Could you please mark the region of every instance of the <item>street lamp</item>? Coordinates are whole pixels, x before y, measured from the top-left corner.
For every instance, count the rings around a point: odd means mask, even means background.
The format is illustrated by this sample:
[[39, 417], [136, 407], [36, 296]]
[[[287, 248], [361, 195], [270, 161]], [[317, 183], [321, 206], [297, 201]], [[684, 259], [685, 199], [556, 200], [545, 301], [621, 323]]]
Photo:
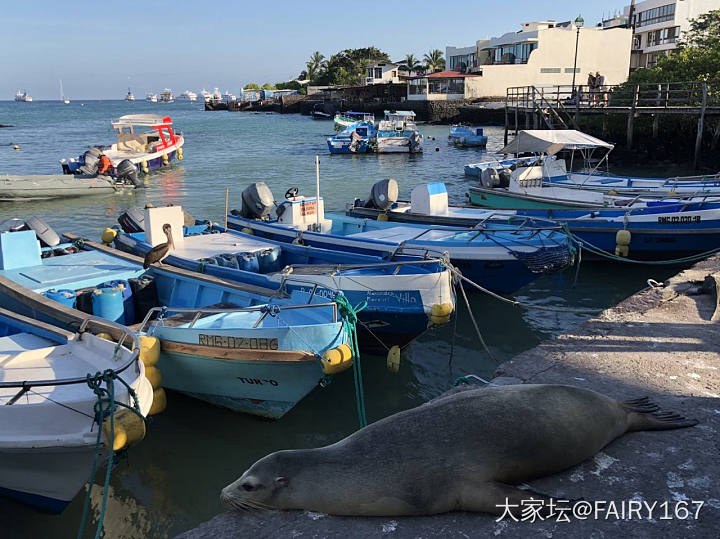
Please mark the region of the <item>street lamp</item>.
[[577, 60], [578, 46], [580, 30], [584, 24], [584, 20], [581, 15], [578, 15], [574, 22], [577, 29], [576, 38], [575, 49], [574, 64], [573, 68], [572, 91], [572, 95], [577, 99], [575, 82], [576, 80]]

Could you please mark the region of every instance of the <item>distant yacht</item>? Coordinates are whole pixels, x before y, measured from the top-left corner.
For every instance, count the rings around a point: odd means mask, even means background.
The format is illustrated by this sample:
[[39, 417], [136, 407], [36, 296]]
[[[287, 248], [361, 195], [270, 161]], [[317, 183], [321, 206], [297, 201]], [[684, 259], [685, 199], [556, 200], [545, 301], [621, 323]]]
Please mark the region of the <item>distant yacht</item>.
[[125, 101], [135, 101], [135, 97], [133, 93], [131, 91], [130, 87], [128, 87], [128, 91], [125, 97]]
[[195, 102], [197, 99], [197, 94], [191, 91], [187, 90], [186, 91], [179, 95], [177, 99], [180, 100], [186, 100], [191, 102]]
[[157, 94], [149, 93], [146, 95], [146, 101], [156, 103], [158, 100]]
[[200, 93], [200, 94], [205, 102], [207, 102], [211, 100], [212, 98], [212, 93], [203, 88]]
[[17, 102], [32, 102], [33, 98], [25, 91], [22, 92], [18, 91], [15, 95], [14, 100]]
[[166, 88], [159, 94], [158, 102], [165, 103], [170, 103], [174, 102], [175, 98], [173, 93], [170, 89]]
[[69, 98], [66, 97], [63, 90], [62, 80], [60, 78], [60, 91], [61, 99], [64, 104], [69, 104], [70, 102]]

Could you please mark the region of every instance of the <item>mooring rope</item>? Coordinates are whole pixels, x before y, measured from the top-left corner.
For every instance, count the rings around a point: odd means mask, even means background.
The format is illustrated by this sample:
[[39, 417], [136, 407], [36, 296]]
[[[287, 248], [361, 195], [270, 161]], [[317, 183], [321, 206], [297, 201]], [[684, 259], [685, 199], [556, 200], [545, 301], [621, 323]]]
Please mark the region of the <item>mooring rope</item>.
[[367, 426], [367, 422], [364, 398], [364, 393], [362, 377], [361, 361], [357, 337], [357, 327], [358, 317], [357, 313], [361, 311], [366, 307], [367, 303], [363, 302], [353, 307], [342, 292], [338, 292], [334, 299], [338, 307], [338, 310], [346, 325], [350, 338], [353, 357], [353, 367], [355, 390], [357, 414], [361, 428]]

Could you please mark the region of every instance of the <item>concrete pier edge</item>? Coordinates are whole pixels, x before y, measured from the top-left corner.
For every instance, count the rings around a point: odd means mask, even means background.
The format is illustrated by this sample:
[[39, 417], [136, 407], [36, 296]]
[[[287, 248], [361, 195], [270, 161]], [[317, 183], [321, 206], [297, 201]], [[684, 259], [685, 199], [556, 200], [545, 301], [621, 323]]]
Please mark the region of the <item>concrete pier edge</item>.
[[[425, 517], [384, 517], [368, 518], [334, 517], [306, 511], [251, 513], [226, 512], [178, 536], [182, 538], [269, 537], [386, 537], [390, 538], [481, 537], [605, 537], [628, 536], [644, 538], [667, 536], [717, 537], [720, 526], [720, 364], [720, 293], [716, 288], [720, 280], [720, 257], [711, 257], [670, 278], [663, 287], [645, 290], [632, 296], [567, 333], [544, 342], [498, 366], [493, 383], [565, 383], [596, 390], [622, 401], [647, 395], [664, 410], [672, 410], [701, 422], [695, 427], [671, 431], [629, 433], [615, 441], [591, 459], [563, 472], [531, 482], [532, 489], [563, 499], [599, 502], [599, 519], [570, 517], [570, 522], [559, 522], [555, 519], [515, 522], [507, 518], [498, 522], [492, 515], [459, 512]], [[641, 518], [622, 518], [621, 507], [631, 500], [642, 503]], [[613, 501], [618, 517], [608, 510]], [[650, 519], [648, 507], [655, 505]], [[648, 267], [648, 278], [652, 277], [652, 267]], [[687, 507], [689, 516], [680, 508]]]

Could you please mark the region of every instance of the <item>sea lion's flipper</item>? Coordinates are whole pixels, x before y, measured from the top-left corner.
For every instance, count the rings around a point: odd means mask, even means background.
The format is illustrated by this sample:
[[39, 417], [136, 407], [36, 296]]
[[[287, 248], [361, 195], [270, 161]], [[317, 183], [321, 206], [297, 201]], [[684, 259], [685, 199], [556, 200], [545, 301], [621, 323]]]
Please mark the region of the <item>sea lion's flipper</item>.
[[698, 424], [698, 420], [692, 419], [688, 419], [674, 412], [667, 412], [660, 411], [660, 407], [653, 403], [646, 397], [624, 402], [621, 405], [628, 413], [629, 426], [627, 431], [654, 430], [666, 430], [689, 427]]
[[508, 511], [519, 519], [524, 508], [530, 507], [529, 500], [538, 500], [537, 504], [542, 515], [548, 511], [544, 510], [551, 498], [543, 494], [537, 493], [531, 490], [523, 490], [511, 485], [497, 482], [483, 482], [476, 485], [464, 485], [457, 509], [461, 510], [491, 513], [499, 516], [504, 514]]

